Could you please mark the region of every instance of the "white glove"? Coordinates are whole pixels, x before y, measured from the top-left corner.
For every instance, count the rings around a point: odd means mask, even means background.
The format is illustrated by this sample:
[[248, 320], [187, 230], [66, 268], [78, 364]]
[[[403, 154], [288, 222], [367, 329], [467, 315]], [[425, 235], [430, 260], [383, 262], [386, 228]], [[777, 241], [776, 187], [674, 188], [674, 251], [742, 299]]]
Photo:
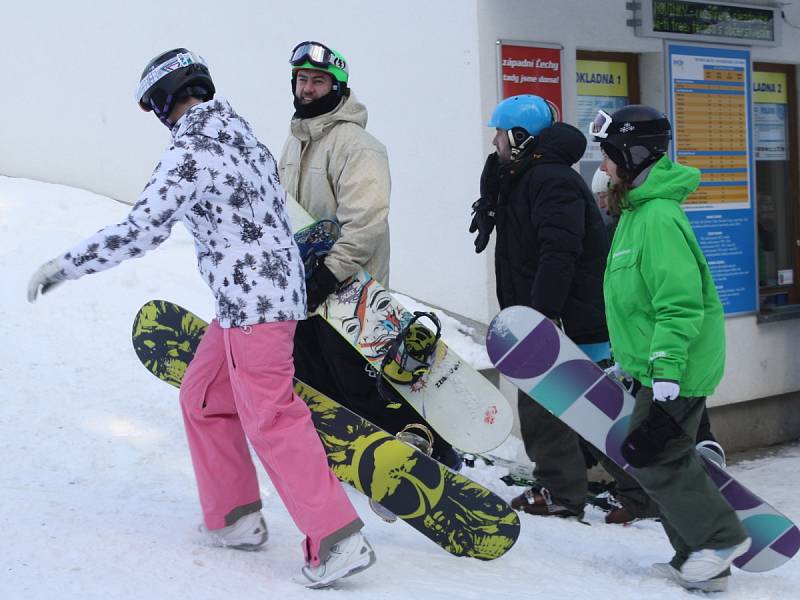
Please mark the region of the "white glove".
[[55, 260], [50, 260], [39, 267], [33, 275], [30, 280], [27, 293], [28, 301], [32, 303], [36, 300], [40, 286], [42, 295], [57, 285], [63, 282], [66, 278], [65, 274], [60, 268]]
[[679, 397], [680, 387], [678, 383], [673, 381], [657, 380], [653, 380], [653, 400], [662, 402], [674, 400]]

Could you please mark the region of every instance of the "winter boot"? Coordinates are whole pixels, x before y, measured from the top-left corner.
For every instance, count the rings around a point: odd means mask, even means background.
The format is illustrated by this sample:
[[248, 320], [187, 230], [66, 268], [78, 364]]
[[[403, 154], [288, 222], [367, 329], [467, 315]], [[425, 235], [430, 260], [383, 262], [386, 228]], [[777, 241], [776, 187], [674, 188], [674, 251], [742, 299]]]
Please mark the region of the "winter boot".
[[696, 583], [709, 580], [722, 573], [729, 568], [735, 559], [746, 553], [750, 547], [752, 539], [748, 537], [743, 542], [731, 547], [719, 549], [704, 549], [692, 552], [680, 568], [681, 577], [688, 582]]
[[689, 582], [682, 577], [681, 572], [669, 563], [657, 563], [652, 566], [658, 574], [671, 579], [686, 589], [708, 593], [726, 591], [730, 574], [730, 569], [727, 569], [714, 577], [705, 581], [693, 582]]
[[579, 512], [566, 507], [554, 501], [548, 489], [540, 486], [534, 486], [515, 498], [511, 502], [511, 507], [518, 511], [521, 510], [529, 514], [541, 516], [576, 517], [580, 520], [584, 514], [582, 510]]
[[373, 549], [361, 532], [357, 532], [333, 545], [325, 561], [314, 567], [307, 565], [302, 568], [300, 577], [295, 580], [309, 588], [317, 588], [326, 587], [336, 580], [353, 575], [368, 568], [374, 564], [376, 559]]
[[199, 530], [206, 534], [212, 545], [219, 547], [228, 547], [240, 550], [251, 551], [259, 550], [268, 540], [268, 531], [266, 523], [259, 511], [242, 516], [232, 525], [220, 529], [210, 530], [201, 525]]

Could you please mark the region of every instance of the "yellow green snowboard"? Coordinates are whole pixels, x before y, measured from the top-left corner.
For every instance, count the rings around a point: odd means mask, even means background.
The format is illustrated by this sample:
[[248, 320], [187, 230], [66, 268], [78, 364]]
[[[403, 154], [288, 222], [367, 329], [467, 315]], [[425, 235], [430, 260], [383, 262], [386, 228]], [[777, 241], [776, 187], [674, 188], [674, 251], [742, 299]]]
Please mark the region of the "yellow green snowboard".
[[[500, 557], [512, 547], [518, 537], [520, 528], [518, 516], [503, 499], [484, 487], [449, 469], [296, 379], [295, 391], [309, 406], [315, 426], [326, 451], [331, 469], [338, 478], [379, 503], [451, 554], [489, 560]], [[138, 358], [152, 374], [176, 387], [180, 387], [182, 378], [207, 327], [207, 323], [186, 309], [167, 301], [150, 301], [140, 309], [133, 323], [133, 345]]]

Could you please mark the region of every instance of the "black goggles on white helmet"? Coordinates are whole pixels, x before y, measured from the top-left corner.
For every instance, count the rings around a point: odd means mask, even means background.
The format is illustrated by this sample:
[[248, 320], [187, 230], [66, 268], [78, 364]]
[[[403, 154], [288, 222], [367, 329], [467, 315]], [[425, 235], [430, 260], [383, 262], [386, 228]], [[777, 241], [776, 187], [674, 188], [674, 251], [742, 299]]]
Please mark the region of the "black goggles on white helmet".
[[601, 109], [593, 121], [589, 124], [589, 135], [596, 139], [592, 141], [598, 141], [606, 139], [608, 136], [608, 129], [612, 122], [612, 117], [608, 113]]
[[136, 90], [135, 97], [136, 101], [141, 104], [146, 93], [161, 79], [181, 68], [195, 64], [199, 64], [207, 67], [205, 60], [200, 56], [193, 52], [189, 51], [169, 58], [152, 69], [142, 78]]
[[305, 41], [297, 45], [293, 50], [290, 60], [290, 64], [295, 67], [299, 67], [303, 65], [307, 62], [316, 67], [323, 69], [333, 66], [347, 73], [348, 69], [346, 62], [327, 47], [320, 43], [312, 41]]

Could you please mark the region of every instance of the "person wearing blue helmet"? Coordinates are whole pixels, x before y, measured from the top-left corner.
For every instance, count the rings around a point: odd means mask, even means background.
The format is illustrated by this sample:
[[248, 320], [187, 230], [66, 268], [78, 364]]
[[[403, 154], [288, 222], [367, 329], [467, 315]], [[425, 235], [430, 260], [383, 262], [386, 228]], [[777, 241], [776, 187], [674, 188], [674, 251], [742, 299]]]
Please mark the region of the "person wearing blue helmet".
[[[497, 129], [493, 142], [496, 149], [487, 159], [480, 181], [481, 198], [474, 203], [470, 232], [479, 232], [475, 241], [475, 252], [482, 253], [495, 230], [495, 265], [497, 297], [501, 308], [516, 305], [529, 305], [560, 324], [568, 336], [598, 362], [610, 359], [602, 288], [609, 238], [594, 197], [582, 178], [572, 167], [583, 155], [588, 141], [574, 126], [555, 120], [556, 112], [545, 99], [531, 94], [506, 98], [496, 106], [488, 125]], [[539, 484], [511, 501], [515, 509], [542, 516], [582, 517], [588, 485], [585, 460], [578, 435], [525, 394], [520, 393], [518, 399], [521, 431], [527, 454], [535, 464], [534, 477]]]

